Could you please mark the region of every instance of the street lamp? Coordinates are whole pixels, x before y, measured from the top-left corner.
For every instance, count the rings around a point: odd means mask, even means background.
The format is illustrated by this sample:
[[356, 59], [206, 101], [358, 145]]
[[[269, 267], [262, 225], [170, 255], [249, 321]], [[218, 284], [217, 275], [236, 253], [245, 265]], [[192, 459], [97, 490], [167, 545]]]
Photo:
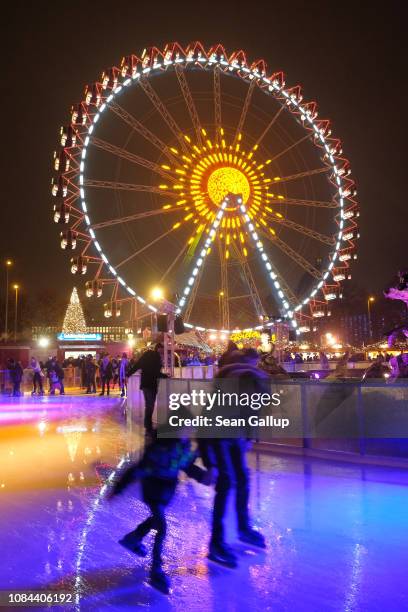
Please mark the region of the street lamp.
[[6, 275], [6, 289], [5, 310], [5, 341], [7, 341], [8, 335], [8, 302], [9, 280], [9, 269], [12, 265], [13, 264], [12, 260], [8, 259], [5, 261]]
[[15, 311], [14, 330], [14, 342], [16, 342], [17, 338], [17, 329], [18, 309], [18, 297], [19, 285], [14, 283], [13, 288], [15, 291]]
[[164, 297], [164, 293], [162, 288], [158, 287], [154, 287], [151, 292], [151, 296], [154, 301], [158, 301], [163, 299]]
[[223, 314], [223, 305], [224, 295], [225, 295], [223, 290], [221, 290], [218, 295], [219, 309], [220, 326], [223, 327], [225, 327], [225, 322]]
[[[162, 288], [157, 286], [156, 286], [151, 289], [150, 293], [151, 299], [155, 302], [159, 302], [163, 301], [164, 297], [164, 293]], [[153, 336], [158, 333], [157, 332], [157, 314], [158, 313], [154, 312], [151, 317], [151, 321], [152, 335]]]
[[50, 342], [48, 337], [40, 337], [38, 341], [38, 343], [39, 347], [43, 348], [47, 348], [48, 347]]
[[372, 304], [375, 300], [375, 297], [371, 296], [369, 296], [367, 300], [368, 321], [369, 329], [369, 336], [371, 341], [372, 339], [372, 333], [371, 314], [371, 302]]
[[[151, 294], [152, 299], [157, 302], [160, 310], [163, 314], [167, 315], [168, 331], [163, 333], [164, 345], [164, 365], [170, 376], [174, 376], [174, 356], [175, 334], [174, 330], [176, 307], [173, 303], [166, 299], [162, 288], [156, 286], [152, 289]], [[155, 312], [154, 316], [155, 324], [155, 333], [157, 330], [157, 316]], [[170, 355], [170, 366], [168, 359]]]

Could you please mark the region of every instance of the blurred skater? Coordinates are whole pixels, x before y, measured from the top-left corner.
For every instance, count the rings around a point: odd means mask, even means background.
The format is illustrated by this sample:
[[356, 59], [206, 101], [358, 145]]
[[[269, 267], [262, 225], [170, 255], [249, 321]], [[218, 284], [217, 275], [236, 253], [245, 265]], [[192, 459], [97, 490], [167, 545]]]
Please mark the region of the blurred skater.
[[204, 470], [194, 464], [196, 456], [191, 450], [190, 441], [185, 439], [157, 439], [146, 447], [143, 457], [140, 462], [129, 466], [113, 485], [111, 496], [121, 493], [132, 481], [141, 480], [143, 500], [150, 509], [151, 515], [133, 531], [125, 535], [120, 541], [123, 546], [138, 555], [143, 557], [147, 555], [147, 549], [141, 540], [152, 530], [156, 530], [152, 555], [152, 563], [149, 582], [154, 587], [167, 595], [171, 584], [162, 567], [162, 551], [167, 529], [165, 510], [175, 494], [180, 470], [182, 470], [189, 476], [204, 484], [210, 484], [214, 472]]
[[218, 360], [218, 368], [220, 369], [225, 365], [226, 365], [231, 362], [230, 361], [232, 353], [238, 351], [238, 347], [236, 343], [231, 340], [229, 340], [226, 351], [222, 354]]
[[[239, 539], [248, 544], [261, 548], [266, 548], [264, 536], [252, 527], [249, 512], [249, 504], [250, 486], [249, 473], [246, 461], [247, 439], [241, 438], [202, 439], [198, 440], [203, 463], [207, 469], [216, 469], [218, 473], [215, 490], [214, 504], [212, 518], [212, 530], [208, 558], [227, 567], [237, 567], [237, 557], [225, 541], [224, 519], [228, 500], [232, 489], [235, 488], [235, 503], [238, 527]], [[221, 379], [235, 379], [239, 393], [266, 393], [270, 391], [269, 384], [269, 377], [256, 367], [258, 356], [252, 348], [244, 351], [231, 351], [228, 359], [230, 363], [220, 369], [215, 380], [215, 389], [222, 389]]]

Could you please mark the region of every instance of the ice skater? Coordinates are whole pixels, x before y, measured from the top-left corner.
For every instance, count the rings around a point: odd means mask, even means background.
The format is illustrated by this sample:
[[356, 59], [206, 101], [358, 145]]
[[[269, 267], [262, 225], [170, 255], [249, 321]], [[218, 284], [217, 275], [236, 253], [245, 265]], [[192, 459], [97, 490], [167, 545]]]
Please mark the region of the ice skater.
[[152, 419], [158, 390], [158, 380], [161, 378], [167, 378], [167, 375], [161, 371], [163, 366], [161, 354], [163, 350], [163, 344], [157, 343], [154, 350], [150, 349], [144, 352], [137, 362], [130, 366], [128, 370], [128, 377], [141, 369], [140, 389], [143, 393], [145, 402], [144, 425], [147, 436], [153, 436], [153, 423]]
[[[218, 474], [215, 487], [215, 493], [212, 520], [212, 528], [208, 558], [213, 561], [225, 566], [233, 568], [237, 567], [237, 556], [225, 540], [225, 533], [224, 520], [229, 496], [234, 487], [236, 496], [235, 502], [237, 519], [238, 537], [242, 542], [262, 549], [266, 548], [264, 536], [252, 527], [249, 511], [250, 479], [246, 459], [246, 453], [248, 446], [248, 440], [242, 437], [236, 438], [202, 439], [198, 440], [201, 456], [205, 467], [210, 470], [215, 469]], [[235, 379], [240, 393], [267, 393], [269, 389], [269, 377], [255, 366], [259, 356], [251, 348], [243, 351], [231, 351], [226, 364], [218, 372], [215, 381], [215, 388], [223, 386], [219, 379]]]
[[119, 381], [121, 392], [121, 398], [125, 397], [127, 392], [127, 380], [129, 365], [129, 361], [126, 353], [123, 353], [120, 361], [119, 370]]
[[[35, 357], [31, 357], [30, 366], [33, 372], [33, 389], [31, 395], [35, 395], [38, 393], [38, 395], [44, 395], [43, 382], [44, 375], [41, 364]], [[38, 391], [37, 390], [38, 387]]]
[[184, 471], [188, 476], [206, 485], [211, 484], [215, 474], [214, 470], [205, 470], [194, 464], [197, 455], [192, 452], [190, 441], [186, 439], [164, 439], [155, 440], [148, 445], [140, 462], [130, 465], [119, 477], [113, 485], [110, 496], [114, 496], [120, 493], [131, 483], [137, 480], [141, 480], [143, 500], [150, 509], [151, 515], [134, 530], [124, 536], [120, 541], [123, 546], [138, 555], [143, 557], [147, 555], [147, 550], [142, 539], [152, 530], [156, 530], [156, 534], [153, 547], [152, 562], [149, 581], [151, 585], [163, 593], [169, 594], [170, 582], [163, 569], [162, 551], [167, 529], [165, 510], [175, 494], [180, 470]]

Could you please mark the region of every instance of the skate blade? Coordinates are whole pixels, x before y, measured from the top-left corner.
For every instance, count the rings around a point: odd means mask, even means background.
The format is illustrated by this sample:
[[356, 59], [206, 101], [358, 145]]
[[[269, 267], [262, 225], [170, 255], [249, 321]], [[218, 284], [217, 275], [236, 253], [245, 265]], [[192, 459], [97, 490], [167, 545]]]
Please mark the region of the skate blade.
[[229, 569], [235, 569], [239, 566], [237, 561], [229, 562], [224, 561], [217, 557], [210, 554], [207, 554], [207, 559], [216, 564], [219, 566], [225, 567]]
[[147, 555], [147, 550], [139, 548], [130, 542], [123, 539], [118, 541], [119, 544], [127, 550], [132, 553], [135, 554], [140, 557], [146, 557]]

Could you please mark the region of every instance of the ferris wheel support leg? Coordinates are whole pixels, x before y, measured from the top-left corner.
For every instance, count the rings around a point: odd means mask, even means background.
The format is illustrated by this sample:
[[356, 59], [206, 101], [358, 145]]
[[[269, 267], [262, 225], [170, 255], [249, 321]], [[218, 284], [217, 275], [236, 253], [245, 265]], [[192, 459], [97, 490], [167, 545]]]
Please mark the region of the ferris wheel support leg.
[[234, 250], [237, 258], [240, 264], [242, 273], [243, 273], [246, 283], [248, 286], [250, 295], [253, 302], [255, 312], [258, 318], [262, 317], [266, 315], [266, 311], [262, 304], [256, 284], [253, 277], [252, 272], [248, 263], [245, 257], [234, 242]]
[[211, 246], [215, 239], [215, 237], [226, 207], [228, 203], [228, 197], [226, 197], [223, 202], [211, 226], [208, 236], [205, 241], [203, 246], [199, 252], [199, 255], [195, 261], [194, 267], [192, 273], [177, 305], [177, 312], [182, 312], [185, 308], [187, 303], [191, 297], [190, 295], [193, 291], [196, 284], [205, 259], [211, 251]]
[[257, 232], [249, 216], [241, 196], [238, 201], [242, 215], [243, 222], [248, 229], [251, 237], [262, 259], [273, 288], [282, 316], [291, 318], [291, 323], [292, 327], [297, 328], [297, 323], [293, 315], [288, 299], [284, 293], [280, 284], [278, 278], [266, 253], [265, 253], [263, 244], [259, 237]]

